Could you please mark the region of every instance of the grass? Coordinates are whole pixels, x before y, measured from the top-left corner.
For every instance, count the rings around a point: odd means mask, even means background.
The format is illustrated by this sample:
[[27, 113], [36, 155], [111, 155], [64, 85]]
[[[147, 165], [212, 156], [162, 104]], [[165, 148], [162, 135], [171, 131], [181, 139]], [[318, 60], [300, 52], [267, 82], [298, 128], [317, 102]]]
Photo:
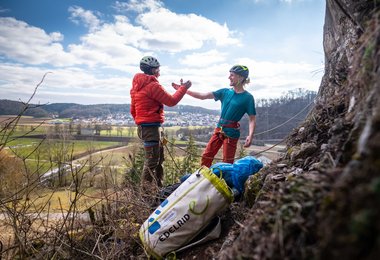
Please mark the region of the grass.
[[117, 127], [113, 126], [111, 130], [101, 130], [100, 133], [101, 136], [116, 136], [133, 137], [137, 137], [137, 127], [133, 126], [134, 127]]
[[[32, 195], [29, 199], [34, 202], [36, 208], [41, 208], [45, 205], [49, 206], [44, 208], [44, 212], [66, 212], [69, 210], [73, 200], [75, 197], [75, 192], [68, 189], [62, 189], [53, 191], [48, 189], [44, 189], [40, 190]], [[102, 196], [97, 194], [100, 192], [96, 189], [89, 188], [83, 191], [79, 198], [77, 202], [77, 210], [82, 211], [87, 209], [100, 201]]]
[[83, 140], [77, 141], [70, 140], [65, 142], [57, 140], [26, 139], [22, 138], [13, 141], [7, 144], [9, 154], [12, 154], [24, 160], [28, 172], [33, 173], [43, 174], [57, 166], [56, 161], [70, 161], [74, 157], [90, 151], [95, 151], [113, 147], [121, 143], [116, 142], [94, 141], [87, 141]]
[[30, 154], [35, 150], [37, 150], [32, 154], [32, 158], [44, 160], [49, 160], [54, 153], [60, 150], [64, 150], [69, 153], [65, 155], [73, 156], [89, 151], [99, 150], [105, 148], [114, 146], [120, 144], [117, 142], [93, 141], [77, 140], [59, 141], [61, 140], [44, 140], [38, 148], [37, 147], [41, 139], [18, 139], [11, 142], [7, 145], [17, 155], [22, 158]]
[[41, 142], [41, 139], [29, 138], [20, 138], [13, 140], [7, 143], [6, 146], [7, 147], [15, 148], [20, 147], [34, 145], [36, 145]]
[[107, 152], [107, 151], [99, 153], [91, 157], [95, 161], [99, 161], [101, 160], [102, 165], [118, 165], [116, 166], [125, 165], [126, 162], [125, 159], [129, 155], [127, 154], [135, 152], [130, 148], [122, 148], [124, 149], [120, 149], [113, 151], [111, 151]]
[[124, 175], [126, 168], [121, 168], [113, 169], [110, 167], [102, 165], [98, 165], [99, 172], [92, 167], [92, 171], [88, 165], [81, 168], [80, 172], [74, 174], [82, 180], [78, 186], [78, 193], [76, 193], [74, 188], [69, 188], [75, 186], [72, 180], [72, 173], [68, 173], [65, 178], [67, 181], [67, 186], [61, 188], [51, 189], [41, 187], [32, 191], [27, 200], [22, 200], [19, 205], [25, 205], [32, 202], [33, 207], [29, 207], [31, 211], [35, 211], [35, 209], [44, 209], [40, 212], [68, 212], [74, 200], [76, 199], [76, 210], [82, 212], [86, 210], [90, 207], [98, 203], [102, 198], [104, 199], [105, 192], [111, 188], [120, 187], [121, 184], [125, 176]]
[[27, 160], [25, 161], [26, 167], [30, 173], [37, 173], [42, 174], [48, 172], [48, 171], [57, 167], [57, 164], [49, 161], [45, 161], [37, 160], [31, 159], [33, 160]]

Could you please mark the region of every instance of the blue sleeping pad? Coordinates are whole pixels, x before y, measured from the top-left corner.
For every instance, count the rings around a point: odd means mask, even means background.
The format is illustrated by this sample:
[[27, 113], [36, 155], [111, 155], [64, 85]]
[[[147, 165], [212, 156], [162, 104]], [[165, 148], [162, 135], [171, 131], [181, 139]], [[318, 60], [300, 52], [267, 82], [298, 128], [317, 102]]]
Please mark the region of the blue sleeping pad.
[[263, 163], [254, 157], [252, 156], [247, 156], [236, 161], [232, 164], [228, 163], [222, 163], [224, 162], [214, 164], [210, 167], [211, 171], [218, 176], [223, 178], [226, 182], [230, 188], [235, 188], [241, 195], [244, 190], [244, 185], [248, 177], [256, 173], [263, 167]]

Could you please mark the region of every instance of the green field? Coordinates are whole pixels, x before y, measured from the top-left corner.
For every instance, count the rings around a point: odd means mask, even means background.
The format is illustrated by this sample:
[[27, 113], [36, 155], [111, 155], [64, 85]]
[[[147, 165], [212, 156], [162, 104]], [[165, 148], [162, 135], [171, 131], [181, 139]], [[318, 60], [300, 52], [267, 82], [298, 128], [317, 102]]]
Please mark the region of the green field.
[[61, 140], [56, 140], [24, 138], [20, 138], [7, 143], [5, 149], [11, 156], [15, 156], [22, 159], [29, 172], [42, 174], [56, 167], [57, 167], [57, 162], [69, 162], [75, 158], [88, 153], [114, 147], [122, 144], [117, 142], [70, 140], [63, 141]]
[[[70, 127], [67, 123], [69, 120], [54, 121], [45, 119], [41, 120], [28, 117], [22, 117], [17, 126], [13, 127], [11, 132], [8, 130], [0, 133], [4, 147], [8, 154], [21, 158], [29, 172], [42, 174], [57, 167], [59, 162], [69, 162], [80, 156], [120, 145], [123, 144], [115, 142], [68, 140], [70, 136], [67, 132], [72, 131], [71, 135], [75, 135], [75, 125]], [[137, 152], [126, 150], [118, 150], [110, 152], [99, 153], [92, 156], [93, 161], [101, 161], [102, 166], [109, 166], [111, 165], [119, 167], [119, 171], [125, 171], [128, 160], [128, 154]], [[137, 137], [137, 127], [133, 126], [107, 126], [109, 129], [100, 131], [100, 136], [118, 136]], [[60, 134], [65, 140], [50, 139], [24, 138], [29, 135], [45, 135], [50, 136], [50, 134]], [[163, 128], [168, 139], [175, 138], [176, 132], [182, 127], [176, 126]], [[176, 145], [185, 144], [185, 141], [176, 141]], [[22, 138], [16, 138], [20, 136], [25, 136]], [[191, 127], [194, 129], [198, 127]]]
[[[43, 206], [49, 201], [49, 209], [43, 209], [53, 211], [68, 210], [72, 199], [75, 193], [72, 187], [76, 186], [81, 192], [81, 197], [77, 206], [79, 210], [84, 210], [98, 201], [104, 191], [114, 188], [120, 188], [126, 180], [138, 185], [140, 172], [136, 175], [129, 175], [133, 166], [133, 161], [141, 150], [142, 145], [139, 141], [126, 144], [117, 142], [82, 140], [69, 140], [78, 133], [74, 124], [70, 127], [66, 120], [54, 122], [34, 119], [29, 117], [23, 117], [17, 126], [0, 131], [1, 150], [12, 157], [17, 157], [23, 168], [22, 177], [18, 176], [18, 183], [26, 182], [24, 178], [32, 180], [39, 176], [44, 184], [30, 194], [36, 206]], [[187, 170], [176, 168], [185, 160], [185, 152], [181, 149], [174, 147], [171, 152], [175, 158], [172, 158], [165, 147], [165, 165], [167, 174], [170, 169], [176, 173], [172, 179], [164, 181], [172, 183], [176, 181], [177, 175], [181, 175]], [[108, 128], [99, 131], [100, 136], [123, 137], [137, 137], [137, 126], [104, 126]], [[167, 138], [170, 142], [177, 138], [177, 131], [184, 127], [172, 126], [163, 128]], [[25, 137], [35, 135], [48, 136], [44, 139], [32, 138]], [[182, 145], [188, 142], [175, 140], [175, 145]], [[203, 127], [190, 127], [191, 130]], [[62, 138], [54, 140], [58, 136]]]
[[56, 140], [24, 138], [20, 138], [7, 143], [6, 147], [7, 147], [16, 155], [21, 158], [27, 158], [32, 159], [37, 157], [42, 160], [49, 160], [51, 157], [59, 152], [64, 152], [68, 156], [75, 156], [86, 152], [99, 150], [104, 149], [108, 147], [112, 147], [121, 144], [117, 142], [94, 141], [72, 140], [68, 140], [64, 141], [60, 140]]

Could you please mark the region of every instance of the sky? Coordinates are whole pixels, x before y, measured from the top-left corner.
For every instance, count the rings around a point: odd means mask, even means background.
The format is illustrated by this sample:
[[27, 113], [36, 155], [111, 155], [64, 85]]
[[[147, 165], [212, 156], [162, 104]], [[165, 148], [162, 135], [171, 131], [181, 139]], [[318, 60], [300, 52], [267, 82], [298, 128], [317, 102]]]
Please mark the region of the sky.
[[[148, 55], [156, 57], [161, 64], [159, 81], [168, 92], [173, 94], [172, 82], [179, 83], [180, 79], [192, 81], [191, 91], [209, 92], [229, 86], [229, 69], [237, 63], [249, 67], [251, 83], [245, 87], [256, 99], [280, 97], [289, 91], [300, 88], [317, 92], [323, 75], [324, 59], [322, 40], [325, 9], [325, 0], [130, 0], [126, 1], [96, 0], [66, 0], [62, 1], [40, 0], [0, 0], [0, 98], [27, 102], [45, 75], [31, 102], [35, 104], [67, 103], [90, 104], [130, 104], [130, 92], [133, 76], [140, 72], [139, 63], [142, 57]], [[220, 109], [220, 103], [213, 100], [198, 100], [186, 95], [179, 104], [205, 107], [211, 109]]]

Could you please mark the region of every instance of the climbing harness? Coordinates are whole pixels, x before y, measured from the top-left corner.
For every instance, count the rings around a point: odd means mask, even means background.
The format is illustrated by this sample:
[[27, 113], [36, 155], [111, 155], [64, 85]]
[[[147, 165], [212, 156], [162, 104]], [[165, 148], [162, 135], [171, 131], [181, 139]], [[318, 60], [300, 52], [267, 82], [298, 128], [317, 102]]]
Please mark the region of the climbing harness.
[[[221, 118], [219, 120], [219, 124], [221, 127], [222, 128], [230, 128], [239, 129], [240, 127], [240, 126], [239, 122], [225, 119]], [[222, 122], [228, 122], [226, 123], [220, 123]]]
[[[281, 124], [274, 127], [265, 131], [255, 134], [255, 136], [258, 136], [272, 131], [284, 125], [289, 122], [295, 118], [307, 109], [311, 105], [315, 102], [313, 101], [312, 101], [296, 114]], [[188, 154], [193, 155], [191, 156], [202, 158], [202, 155], [192, 153], [186, 150], [170, 141], [165, 137], [163, 138], [167, 141], [165, 141], [165, 146], [169, 153], [169, 154], [175, 164], [175, 161], [167, 146], [167, 142], [168, 143], [177, 148], [183, 151]], [[279, 145], [285, 141], [286, 137], [269, 147], [268, 148], [258, 152], [254, 153], [253, 156], [256, 156], [268, 151]], [[213, 157], [214, 160], [222, 161], [223, 159], [224, 158]], [[241, 157], [234, 157], [233, 160], [241, 159]], [[176, 164], [176, 166], [179, 171], [179, 168]], [[225, 133], [221, 131], [222, 135], [223, 134]], [[208, 159], [213, 159], [209, 158], [205, 157]]]

